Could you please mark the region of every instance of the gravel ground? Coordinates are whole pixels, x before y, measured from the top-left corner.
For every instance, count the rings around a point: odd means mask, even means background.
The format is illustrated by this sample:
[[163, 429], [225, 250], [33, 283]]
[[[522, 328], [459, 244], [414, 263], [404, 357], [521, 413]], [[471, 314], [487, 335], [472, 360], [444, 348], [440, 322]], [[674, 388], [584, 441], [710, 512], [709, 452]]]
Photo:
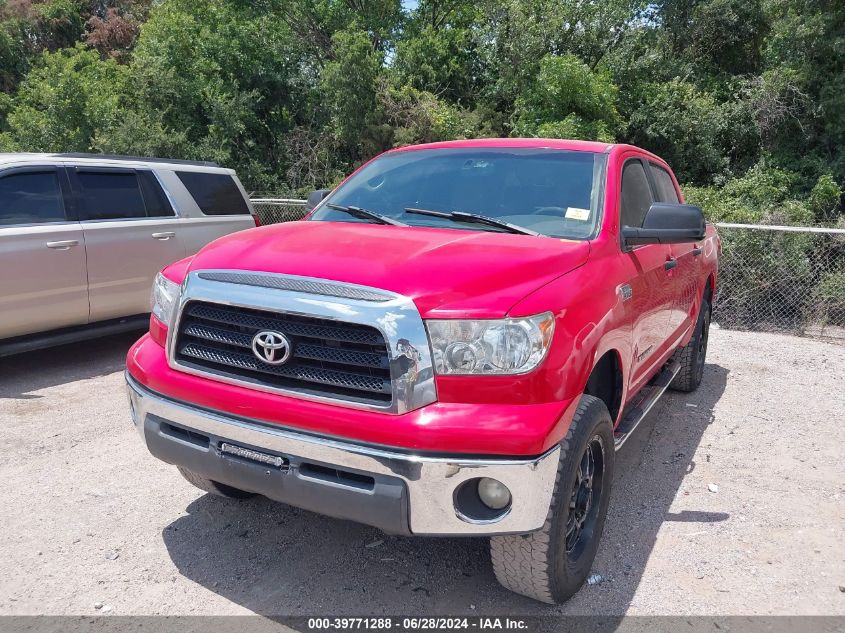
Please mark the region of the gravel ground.
[[695, 394], [666, 396], [617, 456], [616, 479], [607, 527], [593, 571], [606, 577], [600, 585], [586, 586], [566, 606], [549, 607], [506, 592], [495, 583], [484, 539], [415, 539], [386, 536], [372, 528], [326, 518], [261, 499], [237, 502], [202, 495], [169, 467], [146, 454], [129, 420], [122, 379], [123, 356], [133, 337], [116, 337], [0, 361], [1, 481], [0, 614], [95, 614], [98, 602], [111, 614], [504, 614], [845, 614], [845, 480], [842, 448], [845, 444], [845, 347], [806, 339], [715, 330], [711, 335], [711, 348], [703, 384]]

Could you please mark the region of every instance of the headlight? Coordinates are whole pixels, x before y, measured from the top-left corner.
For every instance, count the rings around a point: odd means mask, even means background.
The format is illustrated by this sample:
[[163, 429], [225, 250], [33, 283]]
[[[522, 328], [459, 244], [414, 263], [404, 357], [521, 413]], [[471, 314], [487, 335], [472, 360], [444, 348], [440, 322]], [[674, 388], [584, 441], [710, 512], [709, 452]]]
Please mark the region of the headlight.
[[536, 316], [512, 319], [490, 320], [428, 320], [426, 324], [433, 351], [435, 369], [438, 374], [520, 374], [534, 369], [543, 359], [551, 343], [554, 326], [554, 316], [548, 312]]
[[172, 314], [180, 293], [180, 285], [168, 279], [160, 273], [158, 273], [153, 284], [151, 296], [151, 311], [160, 321], [169, 326], [171, 321]]

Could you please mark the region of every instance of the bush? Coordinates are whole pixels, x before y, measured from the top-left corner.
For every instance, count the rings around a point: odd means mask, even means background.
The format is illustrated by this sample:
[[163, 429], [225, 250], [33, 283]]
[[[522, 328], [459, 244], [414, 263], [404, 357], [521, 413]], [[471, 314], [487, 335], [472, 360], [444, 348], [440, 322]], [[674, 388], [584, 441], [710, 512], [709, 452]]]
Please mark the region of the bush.
[[830, 174], [822, 174], [809, 194], [809, 205], [810, 209], [818, 220], [825, 221], [829, 221], [838, 217], [840, 212], [840, 202], [843, 195], [843, 191]]
[[489, 135], [482, 126], [480, 118], [474, 113], [459, 107], [448, 104], [429, 92], [418, 90], [410, 86], [395, 87], [383, 85], [379, 93], [380, 108], [391, 137], [390, 146], [458, 139]]
[[699, 90], [689, 82], [676, 78], [666, 83], [652, 84], [646, 92], [648, 100], [632, 114], [629, 121], [627, 135], [631, 142], [649, 149], [671, 164], [680, 181], [701, 184], [712, 183], [717, 176], [724, 174], [729, 164], [720, 147], [720, 134], [723, 118], [719, 105], [711, 94]]
[[813, 297], [812, 309], [807, 318], [808, 322], [824, 325], [834, 325], [845, 328], [845, 269], [826, 273], [814, 290]]
[[797, 174], [758, 163], [741, 177], [730, 180], [722, 187], [710, 186], [702, 187], [687, 185], [683, 187], [686, 200], [690, 203], [700, 205], [709, 221], [756, 224], [787, 224], [804, 225], [813, 223], [814, 216], [811, 203], [799, 197], [796, 185], [799, 180]]
[[87, 50], [80, 44], [73, 48], [42, 54], [37, 67], [30, 72], [20, 87], [8, 114], [8, 130], [3, 135], [0, 145], [30, 151], [92, 151], [95, 137], [99, 131], [113, 125], [119, 118], [120, 102], [128, 76], [128, 69], [111, 60], [103, 62], [96, 51]]
[[518, 135], [612, 141], [621, 125], [621, 118], [617, 110], [617, 89], [608, 74], [594, 71], [573, 55], [555, 56], [547, 55], [541, 60], [539, 73], [525, 94], [519, 97], [516, 104], [514, 132]]

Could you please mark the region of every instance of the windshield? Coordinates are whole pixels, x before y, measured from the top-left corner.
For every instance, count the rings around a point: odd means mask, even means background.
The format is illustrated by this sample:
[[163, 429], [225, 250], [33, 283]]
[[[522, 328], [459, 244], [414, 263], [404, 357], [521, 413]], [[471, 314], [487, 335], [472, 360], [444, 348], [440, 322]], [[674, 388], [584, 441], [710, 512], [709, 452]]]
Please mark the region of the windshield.
[[417, 150], [387, 154], [370, 163], [335, 191], [317, 209], [311, 220], [323, 221], [367, 222], [372, 220], [330, 208], [328, 204], [365, 209], [412, 226], [445, 227], [469, 230], [502, 231], [499, 227], [447, 218], [407, 213], [407, 208], [447, 212], [459, 211], [482, 215], [532, 230], [547, 236], [585, 240], [593, 236], [600, 214], [606, 159], [604, 154], [544, 149], [502, 148]]

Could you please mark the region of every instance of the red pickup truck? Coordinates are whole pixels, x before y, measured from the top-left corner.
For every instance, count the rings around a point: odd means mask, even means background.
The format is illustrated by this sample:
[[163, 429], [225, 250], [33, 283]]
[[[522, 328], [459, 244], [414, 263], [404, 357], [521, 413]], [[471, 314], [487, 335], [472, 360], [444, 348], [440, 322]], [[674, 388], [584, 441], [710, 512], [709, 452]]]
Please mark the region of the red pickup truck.
[[392, 150], [365, 164], [334, 190], [315, 192], [309, 199], [314, 208], [302, 221], [251, 229], [216, 240], [195, 255], [164, 268], [154, 284], [150, 331], [129, 350], [126, 375], [133, 419], [149, 451], [207, 492], [238, 498], [257, 494], [330, 516], [362, 522], [401, 535], [490, 536], [494, 574], [505, 587], [544, 602], [562, 602], [575, 593], [587, 577], [599, 543], [609, 501], [615, 453], [667, 388], [690, 392], [701, 382], [721, 243], [699, 208], [685, 204], [668, 164], [655, 155], [633, 146], [543, 139], [487, 139], [429, 144]]

